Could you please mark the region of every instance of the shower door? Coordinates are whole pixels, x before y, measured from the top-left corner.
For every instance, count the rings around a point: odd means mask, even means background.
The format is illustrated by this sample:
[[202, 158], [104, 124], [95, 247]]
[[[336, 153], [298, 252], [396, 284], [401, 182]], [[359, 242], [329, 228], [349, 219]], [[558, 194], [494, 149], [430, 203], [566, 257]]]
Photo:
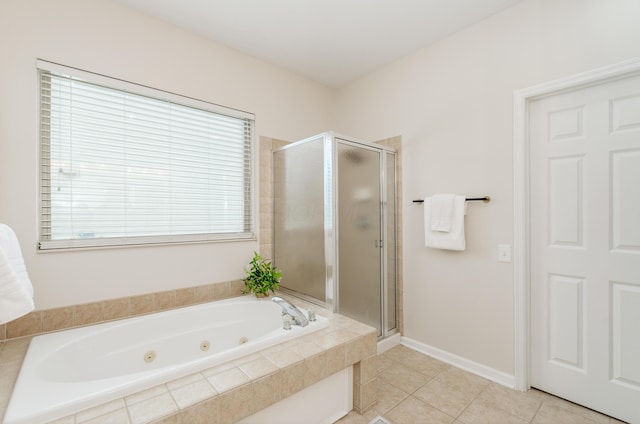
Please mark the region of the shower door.
[[382, 335], [382, 299], [383, 283], [382, 244], [381, 175], [382, 151], [338, 139], [337, 148], [337, 165], [338, 255], [338, 290], [337, 309], [340, 313], [360, 321], [378, 329], [378, 336]]

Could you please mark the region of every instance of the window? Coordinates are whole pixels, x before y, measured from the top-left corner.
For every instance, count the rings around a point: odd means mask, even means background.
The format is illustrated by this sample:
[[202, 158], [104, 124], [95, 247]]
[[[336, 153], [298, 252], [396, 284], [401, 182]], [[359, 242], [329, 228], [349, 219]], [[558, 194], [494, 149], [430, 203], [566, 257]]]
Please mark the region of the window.
[[254, 118], [251, 114], [39, 60], [40, 101], [40, 249], [45, 249], [253, 238], [252, 145]]

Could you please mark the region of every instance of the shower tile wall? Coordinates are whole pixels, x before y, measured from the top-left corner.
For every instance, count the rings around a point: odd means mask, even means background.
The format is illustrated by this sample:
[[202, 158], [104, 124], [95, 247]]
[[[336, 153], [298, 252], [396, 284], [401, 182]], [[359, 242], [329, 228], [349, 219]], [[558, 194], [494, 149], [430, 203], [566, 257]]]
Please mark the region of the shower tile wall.
[[259, 200], [260, 212], [259, 227], [260, 255], [264, 258], [272, 259], [273, 247], [273, 200], [272, 195], [273, 191], [273, 158], [272, 151], [288, 144], [288, 142], [266, 137], [259, 137], [259, 173], [260, 177], [259, 184], [260, 202]]

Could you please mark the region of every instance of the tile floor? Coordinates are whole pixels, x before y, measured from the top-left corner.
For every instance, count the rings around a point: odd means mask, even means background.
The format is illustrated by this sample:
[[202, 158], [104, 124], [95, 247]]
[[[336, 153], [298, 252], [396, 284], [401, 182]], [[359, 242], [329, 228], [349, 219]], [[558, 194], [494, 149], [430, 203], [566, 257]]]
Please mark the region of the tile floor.
[[354, 412], [339, 420], [337, 424], [367, 424], [377, 416], [381, 416], [392, 424], [432, 423], [461, 424], [583, 424], [621, 424], [617, 420], [534, 389], [525, 393], [515, 391], [427, 356], [403, 346], [398, 346], [378, 356], [378, 404], [363, 416]]

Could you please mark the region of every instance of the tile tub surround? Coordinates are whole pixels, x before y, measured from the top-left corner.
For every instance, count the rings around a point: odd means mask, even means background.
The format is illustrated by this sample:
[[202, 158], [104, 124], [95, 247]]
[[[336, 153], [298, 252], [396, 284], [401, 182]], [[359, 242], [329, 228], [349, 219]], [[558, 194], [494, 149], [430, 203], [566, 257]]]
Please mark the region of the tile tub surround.
[[0, 325], [0, 341], [29, 336], [120, 319], [218, 300], [239, 296], [244, 286], [243, 280], [235, 280], [179, 289], [152, 293], [136, 296], [106, 300], [90, 303], [45, 310], [37, 310], [8, 323]]
[[[311, 334], [217, 366], [90, 409], [52, 422], [56, 424], [107, 423], [131, 424], [154, 423], [201, 423], [214, 424], [233, 423], [299, 391], [353, 364], [354, 370], [354, 411], [365, 413], [375, 405], [377, 393], [376, 356], [376, 332], [373, 328], [337, 314], [333, 314], [295, 299], [289, 298], [291, 302], [304, 308], [311, 307], [330, 320], [330, 327]], [[4, 414], [23, 359], [31, 337], [26, 337], [0, 342], [0, 418]]]

